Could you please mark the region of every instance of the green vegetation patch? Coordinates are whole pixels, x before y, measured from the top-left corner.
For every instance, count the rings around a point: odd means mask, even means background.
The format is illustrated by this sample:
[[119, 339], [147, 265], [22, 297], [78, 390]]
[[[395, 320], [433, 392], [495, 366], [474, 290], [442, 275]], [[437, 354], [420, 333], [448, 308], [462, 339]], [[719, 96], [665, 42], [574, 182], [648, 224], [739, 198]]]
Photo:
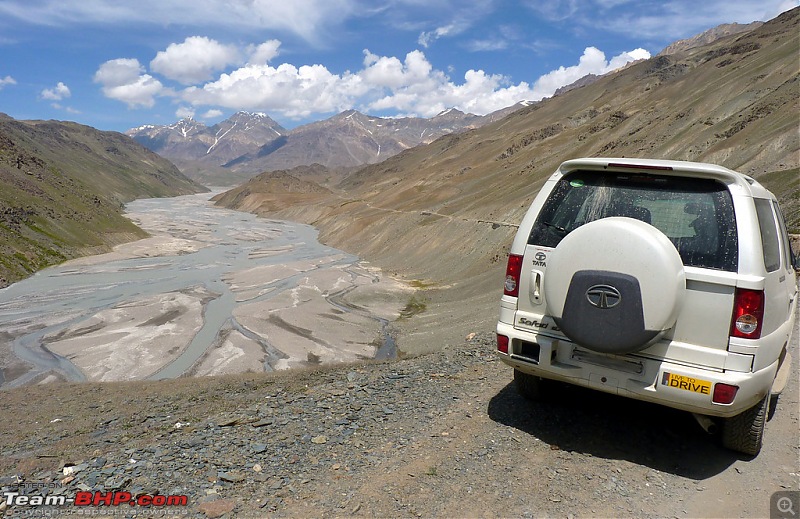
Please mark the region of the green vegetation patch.
[[408, 302], [404, 308], [400, 313], [400, 319], [409, 319], [414, 316], [424, 312], [427, 308], [427, 302], [424, 298], [419, 297], [415, 294], [410, 298]]

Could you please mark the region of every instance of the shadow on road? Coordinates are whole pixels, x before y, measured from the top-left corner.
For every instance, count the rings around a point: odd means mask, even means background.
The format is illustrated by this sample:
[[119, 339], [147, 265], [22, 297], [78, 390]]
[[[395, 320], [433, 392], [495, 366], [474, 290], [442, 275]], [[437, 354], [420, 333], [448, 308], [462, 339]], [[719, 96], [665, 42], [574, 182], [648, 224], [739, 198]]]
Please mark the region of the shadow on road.
[[740, 458], [737, 454], [721, 447], [716, 438], [706, 433], [689, 413], [566, 384], [556, 384], [551, 388], [555, 394], [545, 402], [534, 403], [522, 398], [512, 382], [491, 399], [488, 406], [488, 416], [496, 422], [517, 429], [562, 450], [578, 452], [606, 459], [622, 459], [661, 471], [698, 480], [707, 479], [722, 472]]

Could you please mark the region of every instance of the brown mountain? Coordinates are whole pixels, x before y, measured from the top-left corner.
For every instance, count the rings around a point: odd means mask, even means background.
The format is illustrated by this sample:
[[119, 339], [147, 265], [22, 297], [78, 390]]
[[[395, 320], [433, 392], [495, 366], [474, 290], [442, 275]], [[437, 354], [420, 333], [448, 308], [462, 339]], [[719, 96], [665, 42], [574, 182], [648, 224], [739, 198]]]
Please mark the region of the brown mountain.
[[220, 166], [241, 156], [256, 151], [263, 146], [283, 137], [289, 132], [265, 114], [259, 113], [238, 112], [228, 119], [210, 127], [191, 118], [185, 118], [173, 124], [164, 126], [148, 125], [128, 130], [125, 133], [141, 144], [168, 159], [180, 161], [196, 161], [207, 166]]
[[501, 120], [469, 132], [445, 136], [426, 146], [416, 147], [353, 173], [339, 186], [350, 202], [320, 196], [312, 205], [287, 208], [276, 214], [312, 223], [321, 229], [321, 240], [357, 254], [390, 270], [453, 288], [439, 295], [443, 300], [481, 300], [471, 307], [483, 309], [473, 317], [484, 321], [487, 305], [496, 299], [508, 244], [522, 215], [544, 181], [563, 160], [584, 156], [643, 157], [711, 162], [757, 177], [778, 195], [794, 233], [800, 231], [800, 135], [798, 129], [800, 74], [798, 58], [800, 8], [796, 8], [752, 31], [726, 37], [679, 55], [654, 57], [560, 95], [519, 110]]
[[[468, 130], [500, 118], [493, 115], [481, 117], [451, 109], [429, 119], [413, 117], [401, 118], [384, 118], [368, 116], [354, 110], [348, 110], [325, 120], [312, 123], [287, 131], [264, 114], [239, 113], [217, 125], [209, 127], [192, 119], [184, 119], [168, 126], [143, 126], [129, 130], [125, 133], [150, 149], [175, 162], [186, 174], [207, 184], [226, 185], [245, 180], [262, 171], [284, 170], [303, 165], [319, 164], [333, 170], [343, 170], [377, 162], [411, 147], [432, 142], [443, 135]], [[520, 108], [521, 104], [510, 108], [504, 113]]]
[[477, 127], [480, 117], [455, 110], [448, 110], [430, 119], [412, 117], [391, 119], [368, 116], [354, 110], [348, 110], [328, 119], [299, 127], [289, 133], [284, 141], [267, 144], [256, 153], [242, 157], [226, 165], [232, 169], [257, 171], [287, 169], [298, 165], [318, 163], [330, 168], [352, 167], [379, 162], [402, 151], [418, 145], [431, 142], [443, 135]]
[[206, 189], [187, 178], [172, 164], [120, 133], [99, 131], [76, 123], [52, 121], [18, 121], [0, 114], [0, 288], [37, 270], [73, 257], [108, 250], [111, 245], [142, 237], [145, 233], [121, 215], [123, 203], [140, 197], [157, 197], [202, 192]]
[[692, 37], [674, 42], [663, 49], [658, 55], [671, 55], [685, 52], [698, 47], [712, 43], [721, 38], [750, 31], [763, 25], [763, 22], [757, 21], [749, 24], [737, 24], [739, 23], [724, 24], [717, 26]]

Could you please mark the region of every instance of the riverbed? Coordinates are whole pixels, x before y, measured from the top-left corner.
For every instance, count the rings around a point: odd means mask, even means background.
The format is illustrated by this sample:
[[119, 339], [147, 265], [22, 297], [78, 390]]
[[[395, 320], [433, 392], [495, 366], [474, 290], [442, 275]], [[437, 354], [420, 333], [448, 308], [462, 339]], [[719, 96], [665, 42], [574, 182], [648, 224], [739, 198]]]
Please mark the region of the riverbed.
[[409, 300], [412, 289], [354, 256], [319, 243], [315, 228], [297, 223], [260, 218], [253, 215], [215, 207], [209, 200], [214, 193], [168, 198], [138, 200], [126, 205], [126, 216], [152, 236], [115, 247], [113, 252], [74, 260], [45, 270], [0, 291], [0, 388], [58, 381], [119, 381], [270, 371], [325, 363], [394, 356], [395, 346], [390, 324]]

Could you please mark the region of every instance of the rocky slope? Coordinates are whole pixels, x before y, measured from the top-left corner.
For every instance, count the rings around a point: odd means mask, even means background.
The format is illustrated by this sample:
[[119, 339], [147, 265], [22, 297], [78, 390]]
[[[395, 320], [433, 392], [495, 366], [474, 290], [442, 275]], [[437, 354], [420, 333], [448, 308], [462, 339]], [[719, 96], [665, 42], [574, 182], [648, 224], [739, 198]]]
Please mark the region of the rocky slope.
[[709, 44], [721, 38], [736, 34], [748, 32], [761, 26], [763, 22], [757, 21], [749, 24], [743, 24], [733, 23], [720, 25], [689, 38], [676, 41], [664, 48], [658, 55], [670, 55], [685, 52], [701, 46]]
[[135, 198], [167, 196], [199, 192], [206, 189], [182, 175], [172, 164], [121, 134], [113, 132], [103, 132], [73, 123], [50, 121], [18, 121], [4, 115], [0, 120], [0, 288], [39, 269], [77, 256], [104, 251], [114, 244], [143, 237], [144, 233], [121, 215], [122, 204]]

